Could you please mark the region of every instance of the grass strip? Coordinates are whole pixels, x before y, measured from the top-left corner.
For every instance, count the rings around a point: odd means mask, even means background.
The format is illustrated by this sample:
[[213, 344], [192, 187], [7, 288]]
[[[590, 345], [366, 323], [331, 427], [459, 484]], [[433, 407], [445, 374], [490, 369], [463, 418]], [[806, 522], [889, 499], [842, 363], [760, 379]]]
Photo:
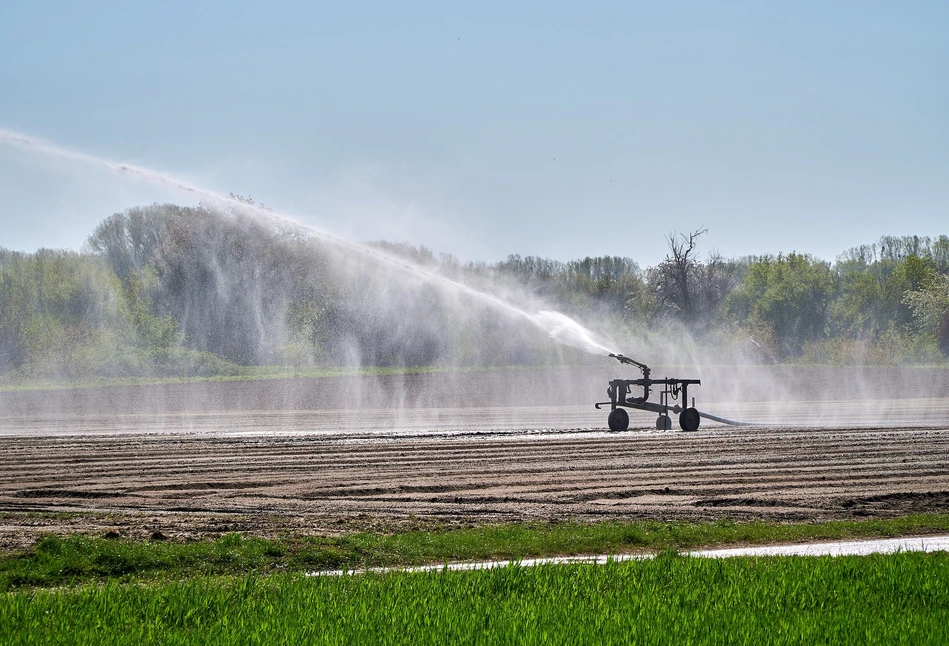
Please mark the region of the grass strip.
[[667, 553], [652, 561], [589, 565], [518, 567], [476, 572], [393, 573], [307, 578], [297, 574], [196, 579], [158, 584], [89, 586], [55, 591], [21, 591], [0, 595], [0, 630], [5, 643], [190, 644], [345, 644], [517, 643], [522, 644], [711, 644], [734, 643], [775, 644], [945, 644], [949, 637], [949, 555], [916, 553], [862, 557], [698, 559]]
[[456, 561], [523, 558], [566, 555], [623, 553], [722, 546], [919, 535], [949, 531], [949, 515], [925, 514], [892, 519], [786, 524], [758, 522], [740, 523], [724, 520], [706, 523], [620, 522], [540, 524], [536, 523], [391, 533], [355, 533], [333, 537], [320, 536], [267, 539], [230, 534], [219, 538], [192, 542], [135, 541], [75, 535], [43, 537], [31, 550], [0, 555], [0, 592], [27, 587], [59, 587], [92, 582], [190, 578], [196, 576], [263, 574], [390, 566], [434, 564]]

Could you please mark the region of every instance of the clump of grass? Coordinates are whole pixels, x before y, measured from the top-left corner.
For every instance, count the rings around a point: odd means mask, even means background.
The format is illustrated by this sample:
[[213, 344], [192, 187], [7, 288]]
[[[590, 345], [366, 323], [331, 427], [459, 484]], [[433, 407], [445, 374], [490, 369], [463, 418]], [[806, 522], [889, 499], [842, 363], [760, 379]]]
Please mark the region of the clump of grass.
[[24, 586], [43, 587], [77, 584], [92, 580], [111, 580], [124, 581], [158, 575], [181, 576], [239, 574], [251, 571], [264, 572], [278, 565], [284, 554], [280, 543], [263, 539], [243, 538], [238, 534], [230, 534], [214, 540], [185, 543], [141, 542], [103, 539], [76, 535], [65, 537], [47, 536], [39, 540], [30, 553], [0, 557], [0, 590]]
[[0, 632], [8, 643], [305, 643], [309, 644], [576, 643], [616, 644], [723, 643], [914, 643], [946, 643], [949, 637], [949, 555], [920, 553], [837, 558], [697, 559], [666, 552], [653, 561], [526, 568], [514, 566], [489, 571], [370, 574], [338, 577], [305, 577], [295, 574], [194, 579], [143, 586], [110, 584], [61, 590], [6, 593], [0, 603]]

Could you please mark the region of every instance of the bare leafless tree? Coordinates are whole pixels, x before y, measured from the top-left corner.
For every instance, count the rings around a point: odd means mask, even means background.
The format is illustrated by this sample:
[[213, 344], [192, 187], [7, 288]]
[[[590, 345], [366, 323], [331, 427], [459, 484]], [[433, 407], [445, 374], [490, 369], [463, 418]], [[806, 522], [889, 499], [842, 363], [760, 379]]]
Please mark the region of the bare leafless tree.
[[673, 309], [685, 322], [690, 322], [695, 318], [696, 310], [695, 294], [693, 288], [698, 265], [695, 258], [698, 238], [708, 231], [704, 227], [686, 234], [674, 232], [666, 236], [670, 252], [657, 267], [650, 271], [650, 283], [658, 303], [662, 309]]

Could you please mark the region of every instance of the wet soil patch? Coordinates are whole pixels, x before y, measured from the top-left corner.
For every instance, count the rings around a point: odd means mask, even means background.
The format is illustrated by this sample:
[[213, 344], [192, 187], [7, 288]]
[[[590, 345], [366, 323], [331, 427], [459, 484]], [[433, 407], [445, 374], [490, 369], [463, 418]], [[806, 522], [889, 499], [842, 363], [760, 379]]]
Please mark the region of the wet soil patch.
[[942, 513], [949, 512], [949, 491], [924, 491], [922, 492], [900, 492], [847, 499], [841, 502], [841, 507], [856, 512], [891, 511], [909, 513]]

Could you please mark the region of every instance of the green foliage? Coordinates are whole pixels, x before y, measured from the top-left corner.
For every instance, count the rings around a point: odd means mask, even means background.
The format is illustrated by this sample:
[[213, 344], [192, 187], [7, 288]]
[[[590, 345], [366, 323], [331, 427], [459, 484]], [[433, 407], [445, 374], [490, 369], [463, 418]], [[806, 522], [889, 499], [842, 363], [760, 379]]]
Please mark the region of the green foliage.
[[939, 644], [949, 639], [949, 555], [914, 553], [865, 557], [700, 559], [667, 553], [651, 561], [569, 566], [509, 567], [484, 571], [375, 574], [308, 578], [291, 574], [197, 579], [146, 586], [113, 584], [58, 591], [8, 593], [0, 607], [0, 629], [7, 643], [259, 643], [398, 644], [489, 643], [588, 643], [607, 644], [730, 643]]
[[33, 254], [9, 253], [4, 256], [0, 269], [0, 369], [29, 365], [36, 371], [74, 377], [87, 371], [103, 330], [115, 325], [119, 317], [114, 294], [118, 283], [107, 267], [94, 258], [68, 251], [41, 250]]
[[133, 272], [141, 270], [150, 263], [161, 244], [164, 232], [161, 213], [178, 207], [154, 205], [150, 207], [128, 209], [124, 214], [115, 214], [107, 218], [97, 226], [87, 242], [88, 248], [95, 254], [104, 257], [120, 279], [124, 280]]
[[[621, 337], [639, 337], [665, 327], [686, 331], [709, 344], [742, 348], [766, 361], [786, 359], [823, 362], [934, 362], [949, 354], [949, 318], [944, 275], [949, 271], [949, 238], [883, 237], [878, 243], [848, 250], [834, 266], [801, 253], [730, 261], [714, 253], [700, 260], [696, 241], [704, 231], [668, 237], [669, 254], [661, 264], [643, 271], [632, 258], [601, 256], [565, 262], [516, 254], [497, 264], [467, 263], [402, 243], [376, 242], [371, 253], [359, 254], [251, 216], [237, 206], [228, 210], [155, 204], [112, 215], [95, 228], [83, 253], [43, 250], [32, 255], [0, 250], [0, 378], [12, 383], [19, 380], [240, 375], [257, 366], [277, 365], [321, 368], [355, 366], [391, 368], [540, 365], [577, 360], [576, 351], [559, 346], [516, 316], [504, 316], [489, 295], [510, 292], [505, 299], [519, 302], [531, 291], [553, 308]], [[486, 292], [487, 298], [440, 281], [440, 275]], [[392, 259], [405, 269], [393, 271]]]
[[949, 275], [941, 275], [928, 283], [906, 293], [903, 301], [911, 310], [920, 329], [931, 334], [936, 337], [939, 348], [945, 356], [949, 356]]
[[497, 281], [512, 280], [542, 297], [557, 303], [562, 309], [573, 312], [584, 312], [595, 311], [598, 315], [611, 314], [621, 317], [626, 316], [628, 302], [647, 290], [645, 276], [639, 266], [633, 259], [613, 256], [588, 257], [567, 262], [532, 256], [523, 257], [515, 254], [494, 265], [470, 264], [465, 267], [462, 279], [482, 275]]
[[911, 256], [931, 261], [940, 273], [949, 273], [949, 236], [940, 235], [935, 240], [927, 236], [883, 236], [875, 243], [851, 248], [839, 256], [837, 266], [846, 271], [864, 271], [878, 264], [896, 264]]
[[921, 249], [926, 239], [899, 243], [885, 238], [888, 249], [899, 249], [883, 258], [877, 257], [875, 247], [852, 250], [834, 266], [800, 253], [752, 260], [741, 286], [727, 298], [730, 313], [749, 334], [769, 339], [780, 357], [823, 363], [871, 363], [930, 362], [940, 360], [935, 332], [921, 325], [911, 306], [913, 298], [906, 295], [929, 289], [939, 281], [938, 264], [932, 255], [920, 256], [905, 252], [909, 249]]
[[767, 327], [774, 331], [777, 347], [782, 356], [799, 356], [806, 342], [819, 340], [827, 337], [827, 318], [829, 305], [837, 289], [837, 278], [827, 263], [804, 254], [791, 253], [773, 258], [768, 257], [760, 259], [751, 265], [739, 289], [731, 296], [729, 307], [741, 323]]

